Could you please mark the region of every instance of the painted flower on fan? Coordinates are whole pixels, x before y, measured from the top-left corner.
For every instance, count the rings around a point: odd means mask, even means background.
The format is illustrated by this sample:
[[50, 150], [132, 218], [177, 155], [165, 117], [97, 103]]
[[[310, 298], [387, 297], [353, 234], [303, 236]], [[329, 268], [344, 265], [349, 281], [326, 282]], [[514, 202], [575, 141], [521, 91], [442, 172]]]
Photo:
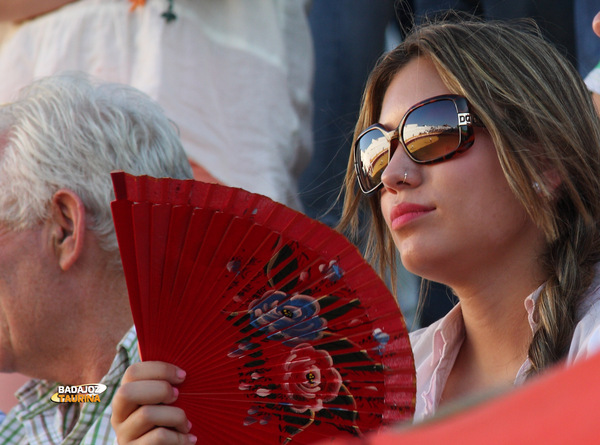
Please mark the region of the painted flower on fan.
[[319, 271], [329, 280], [333, 282], [337, 282], [339, 280], [343, 277], [344, 273], [337, 261], [333, 260], [326, 264], [321, 264], [319, 267]]
[[316, 349], [309, 344], [304, 343], [294, 347], [283, 366], [283, 387], [291, 403], [290, 407], [294, 411], [300, 413], [309, 409], [316, 412], [324, 408], [324, 403], [332, 401], [338, 396], [342, 383], [342, 378], [338, 370], [334, 367], [332, 358], [326, 351]]
[[273, 335], [273, 339], [283, 336], [287, 342], [302, 342], [315, 340], [321, 338], [322, 332], [326, 327], [326, 320], [318, 316], [320, 306], [317, 300], [307, 295], [299, 294], [291, 296], [281, 291], [270, 290], [266, 292], [261, 298], [253, 301], [249, 306], [250, 323], [253, 327], [263, 330]]
[[377, 328], [373, 330], [373, 336], [375, 340], [379, 343], [378, 347], [378, 351], [379, 355], [383, 355], [383, 354], [388, 343], [390, 339], [390, 336], [379, 328]]

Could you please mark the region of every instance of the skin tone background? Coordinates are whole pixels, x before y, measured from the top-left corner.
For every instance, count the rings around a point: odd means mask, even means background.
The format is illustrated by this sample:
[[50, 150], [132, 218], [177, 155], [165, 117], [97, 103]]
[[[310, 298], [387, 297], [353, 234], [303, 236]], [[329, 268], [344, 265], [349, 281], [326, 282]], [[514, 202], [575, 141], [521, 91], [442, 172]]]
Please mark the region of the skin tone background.
[[43, 14], [75, 1], [77, 0], [3, 0], [0, 9], [0, 21], [14, 21], [18, 22], [27, 19], [32, 18], [38, 15]]

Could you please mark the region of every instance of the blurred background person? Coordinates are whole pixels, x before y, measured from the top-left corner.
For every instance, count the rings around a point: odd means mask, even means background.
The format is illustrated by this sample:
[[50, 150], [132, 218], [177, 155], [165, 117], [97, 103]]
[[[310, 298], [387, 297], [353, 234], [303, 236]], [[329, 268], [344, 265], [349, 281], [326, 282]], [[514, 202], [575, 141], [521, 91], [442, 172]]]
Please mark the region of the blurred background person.
[[0, 85], [0, 102], [10, 102], [20, 88], [36, 78], [67, 70], [81, 70], [100, 79], [132, 85], [158, 101], [178, 127], [197, 179], [219, 182], [265, 195], [297, 209], [302, 208], [297, 193], [297, 178], [309, 160], [312, 148], [311, 131], [313, 59], [311, 37], [307, 17], [309, 0], [12, 0], [5, 0], [0, 5], [0, 19], [5, 22], [0, 45], [0, 69], [3, 73]]

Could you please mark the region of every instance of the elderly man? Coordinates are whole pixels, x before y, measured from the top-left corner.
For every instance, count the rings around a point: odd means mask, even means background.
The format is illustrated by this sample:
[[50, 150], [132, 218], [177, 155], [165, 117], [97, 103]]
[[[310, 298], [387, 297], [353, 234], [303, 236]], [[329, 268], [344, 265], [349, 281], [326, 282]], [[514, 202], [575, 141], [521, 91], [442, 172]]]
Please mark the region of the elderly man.
[[71, 74], [41, 79], [23, 90], [16, 101], [0, 108], [0, 372], [19, 372], [32, 378], [17, 394], [19, 403], [0, 424], [0, 444], [92, 444], [114, 443], [114, 434], [110, 425], [111, 399], [126, 368], [138, 359], [136, 338], [110, 210], [112, 191], [110, 172], [118, 169], [137, 174], [191, 179], [192, 173], [176, 129], [154, 102], [134, 88], [113, 84], [98, 84], [83, 76]]

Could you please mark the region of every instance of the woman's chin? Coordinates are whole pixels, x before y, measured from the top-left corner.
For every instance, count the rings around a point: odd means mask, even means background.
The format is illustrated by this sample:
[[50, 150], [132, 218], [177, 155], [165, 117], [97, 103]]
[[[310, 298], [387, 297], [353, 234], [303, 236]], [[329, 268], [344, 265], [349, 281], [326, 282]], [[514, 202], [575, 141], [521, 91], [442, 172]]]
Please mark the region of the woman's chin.
[[431, 281], [442, 282], [444, 273], [452, 263], [451, 259], [442, 255], [439, 249], [423, 249], [407, 249], [399, 250], [400, 254], [400, 258], [405, 269], [413, 274]]

